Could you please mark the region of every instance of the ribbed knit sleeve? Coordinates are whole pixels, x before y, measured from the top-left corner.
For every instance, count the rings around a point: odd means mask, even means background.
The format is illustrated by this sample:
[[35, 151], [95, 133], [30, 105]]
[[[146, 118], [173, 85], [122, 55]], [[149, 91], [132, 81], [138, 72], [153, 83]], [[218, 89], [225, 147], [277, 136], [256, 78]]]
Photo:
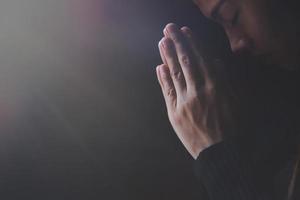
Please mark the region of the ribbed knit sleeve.
[[231, 138], [212, 146], [202, 151], [195, 162], [194, 170], [197, 177], [205, 189], [210, 200], [273, 200], [277, 193], [272, 188], [273, 182], [275, 177], [296, 154], [297, 141], [294, 136], [285, 135], [282, 137], [272, 137], [272, 140], [262, 137], [243, 140], [240, 138]]
[[201, 152], [195, 163], [194, 169], [197, 177], [201, 182], [205, 188], [208, 194], [210, 200], [255, 200], [259, 198], [260, 194], [258, 186], [256, 182], [255, 176], [254, 172], [256, 172], [255, 163], [251, 161], [253, 159], [247, 158], [247, 152], [241, 152], [242, 148], [236, 142], [232, 141], [225, 141], [212, 146]]

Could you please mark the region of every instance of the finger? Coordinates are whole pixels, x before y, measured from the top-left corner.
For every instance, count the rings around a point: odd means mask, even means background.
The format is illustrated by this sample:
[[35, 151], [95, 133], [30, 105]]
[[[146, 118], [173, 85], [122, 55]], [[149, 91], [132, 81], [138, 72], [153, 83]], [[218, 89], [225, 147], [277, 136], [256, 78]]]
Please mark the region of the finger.
[[162, 65], [158, 65], [156, 68], [156, 72], [157, 78], [162, 90], [164, 90], [164, 86], [162, 81], [161, 78], [160, 71], [159, 73], [160, 67]]
[[164, 38], [159, 42], [159, 44], [158, 45], [161, 58], [163, 62], [163, 64], [167, 64], [167, 63], [163, 50], [162, 41]]
[[166, 28], [168, 27], [165, 27], [163, 31], [164, 36], [166, 37], [170, 37], [168, 33]]
[[187, 89], [191, 88], [194, 89], [196, 85], [200, 84], [199, 83], [197, 78], [196, 80], [196, 74], [200, 72], [197, 69], [197, 65], [195, 61], [195, 56], [190, 46], [187, 41], [187, 40], [177, 25], [173, 24], [168, 24], [165, 29], [167, 33], [166, 34], [173, 40], [177, 54], [178, 60], [182, 69], [186, 83], [187, 87]]
[[175, 88], [172, 80], [168, 66], [167, 66], [164, 64], [160, 65], [156, 68], [156, 70], [158, 79], [161, 86], [162, 91], [166, 104], [167, 108], [169, 111], [175, 108], [176, 106], [176, 101], [177, 97]]
[[204, 53], [201, 49], [201, 47], [197, 46], [197, 41], [195, 38], [194, 34], [190, 28], [186, 27], [182, 27], [181, 30], [185, 37], [186, 37], [187, 41], [191, 47], [191, 48], [193, 52], [196, 57], [198, 66], [201, 71], [203, 75], [204, 80], [208, 80], [209, 79], [209, 75], [207, 67], [205, 63]]
[[164, 38], [162, 42], [163, 50], [170, 73], [172, 79], [178, 96], [182, 96], [185, 93], [186, 89], [186, 85], [183, 74], [180, 64], [178, 60], [176, 50], [173, 41], [169, 38]]

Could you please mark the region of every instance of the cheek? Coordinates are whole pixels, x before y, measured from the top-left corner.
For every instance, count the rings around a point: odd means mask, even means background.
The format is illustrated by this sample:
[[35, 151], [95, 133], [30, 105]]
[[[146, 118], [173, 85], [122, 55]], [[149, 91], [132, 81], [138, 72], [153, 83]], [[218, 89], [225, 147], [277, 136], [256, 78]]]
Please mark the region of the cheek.
[[[250, 7], [243, 9], [243, 15], [241, 16], [240, 27], [243, 31], [245, 36], [246, 37], [252, 41], [253, 45], [253, 50], [255, 54], [262, 54], [269, 53], [269, 51], [273, 48], [271, 43], [272, 37], [271, 39], [272, 34], [270, 32], [269, 23], [267, 22], [267, 18], [258, 12], [254, 12]], [[255, 11], [260, 11], [256, 9], [255, 9]]]
[[260, 53], [261, 53], [268, 50], [270, 48], [268, 40], [269, 38], [268, 34], [269, 35], [267, 30], [265, 30], [266, 27], [261, 25], [259, 22], [252, 18], [253, 19], [248, 18], [244, 25], [245, 35], [250, 38], [253, 43], [254, 49], [255, 52]]

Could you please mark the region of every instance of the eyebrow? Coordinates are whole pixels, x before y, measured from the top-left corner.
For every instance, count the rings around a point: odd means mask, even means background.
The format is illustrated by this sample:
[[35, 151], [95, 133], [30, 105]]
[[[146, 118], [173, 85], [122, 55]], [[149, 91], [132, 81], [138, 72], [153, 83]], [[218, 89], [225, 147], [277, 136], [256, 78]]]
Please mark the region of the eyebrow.
[[220, 1], [215, 4], [217, 5], [214, 5], [210, 14], [210, 17], [215, 20], [218, 19], [219, 15], [219, 11], [221, 7], [226, 1], [227, 0], [218, 0]]

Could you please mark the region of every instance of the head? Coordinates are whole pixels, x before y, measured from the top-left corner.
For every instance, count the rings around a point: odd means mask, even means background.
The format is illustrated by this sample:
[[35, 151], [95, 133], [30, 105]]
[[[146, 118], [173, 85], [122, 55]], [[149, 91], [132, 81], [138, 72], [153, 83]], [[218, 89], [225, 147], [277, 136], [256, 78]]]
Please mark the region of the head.
[[300, 64], [298, 60], [299, 50], [298, 44], [300, 40], [298, 38], [299, 28], [296, 15], [297, 11], [293, 13], [293, 9], [296, 5], [295, 0], [288, 0], [284, 1], [276, 0], [193, 0], [205, 16], [221, 25], [224, 29], [228, 37], [231, 47], [233, 53], [237, 55], [243, 55], [247, 54], [262, 58], [269, 63], [275, 64], [286, 65], [286, 66]]

